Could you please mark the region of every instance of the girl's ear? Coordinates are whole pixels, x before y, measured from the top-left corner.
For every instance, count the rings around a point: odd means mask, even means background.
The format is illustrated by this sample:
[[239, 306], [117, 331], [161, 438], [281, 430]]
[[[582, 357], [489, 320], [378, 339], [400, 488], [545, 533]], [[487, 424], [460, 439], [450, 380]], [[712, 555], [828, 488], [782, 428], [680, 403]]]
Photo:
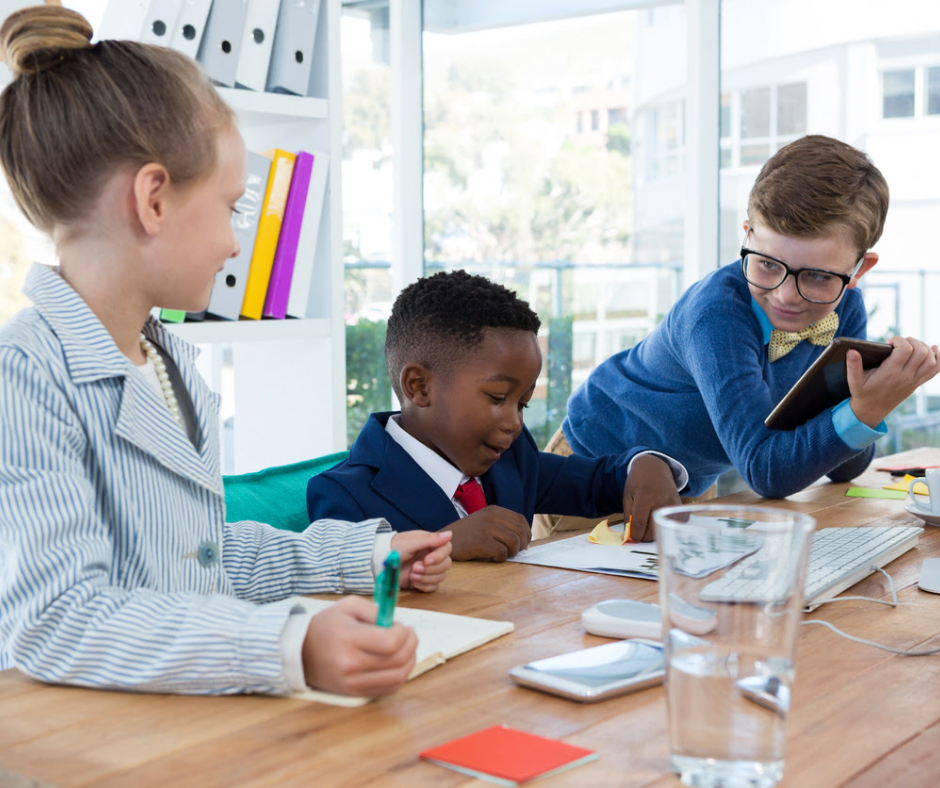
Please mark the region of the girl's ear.
[[136, 172], [133, 185], [134, 211], [143, 230], [149, 236], [156, 235], [162, 228], [168, 212], [168, 202], [171, 185], [169, 173], [163, 165], [156, 163], [147, 163]]
[[433, 373], [423, 365], [417, 362], [411, 362], [403, 367], [400, 374], [400, 386], [403, 397], [417, 407], [423, 408], [431, 404], [430, 391]]

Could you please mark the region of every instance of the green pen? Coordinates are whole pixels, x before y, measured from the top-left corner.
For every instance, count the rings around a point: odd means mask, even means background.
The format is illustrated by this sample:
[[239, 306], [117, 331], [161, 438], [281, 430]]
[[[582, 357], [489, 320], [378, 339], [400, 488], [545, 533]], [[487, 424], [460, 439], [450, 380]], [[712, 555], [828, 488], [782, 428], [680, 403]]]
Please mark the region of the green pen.
[[379, 609], [376, 622], [377, 626], [388, 627], [392, 625], [399, 588], [400, 557], [397, 551], [392, 551], [385, 560], [383, 569], [377, 578], [374, 591], [374, 600]]

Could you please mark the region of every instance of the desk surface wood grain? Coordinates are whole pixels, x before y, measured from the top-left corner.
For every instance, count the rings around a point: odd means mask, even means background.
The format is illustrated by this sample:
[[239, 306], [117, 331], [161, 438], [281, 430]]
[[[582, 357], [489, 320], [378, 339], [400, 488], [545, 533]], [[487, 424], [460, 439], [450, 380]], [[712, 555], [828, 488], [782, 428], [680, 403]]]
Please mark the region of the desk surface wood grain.
[[[543, 781], [539, 785], [678, 786], [669, 770], [664, 695], [661, 686], [593, 705], [582, 705], [515, 686], [506, 674], [510, 667], [531, 660], [609, 641], [585, 634], [580, 622], [581, 610], [597, 601], [617, 596], [656, 601], [657, 587], [652, 582], [515, 564], [456, 563], [444, 586], [435, 594], [403, 593], [402, 605], [515, 622], [516, 631], [414, 679], [395, 695], [354, 710], [261, 696], [211, 697], [163, 696], [89, 690], [43, 685], [14, 670], [0, 672], [0, 785], [27, 786], [318, 786], [471, 786], [479, 782], [418, 760], [419, 751], [493, 724], [505, 724], [598, 750], [599, 760]], [[806, 626], [801, 634], [783, 786], [811, 788], [937, 785], [940, 770], [940, 657], [906, 658], [845, 640], [821, 626]], [[808, 617], [824, 619], [855, 635], [906, 649], [940, 646], [940, 597], [917, 590], [918, 567], [925, 558], [940, 555], [940, 529], [927, 527], [917, 547], [889, 565], [901, 603], [896, 609], [853, 600], [821, 607]], [[766, 501], [746, 492], [725, 497], [721, 502], [783, 506], [811, 514], [821, 526], [922, 524], [902, 508], [903, 501], [845, 498], [846, 484], [819, 484], [781, 501]], [[928, 464], [940, 462], [940, 450], [922, 449], [879, 460], [852, 485], [882, 487], [891, 477], [873, 469], [882, 464]], [[886, 578], [876, 573], [852, 588], [851, 594], [888, 598]]]

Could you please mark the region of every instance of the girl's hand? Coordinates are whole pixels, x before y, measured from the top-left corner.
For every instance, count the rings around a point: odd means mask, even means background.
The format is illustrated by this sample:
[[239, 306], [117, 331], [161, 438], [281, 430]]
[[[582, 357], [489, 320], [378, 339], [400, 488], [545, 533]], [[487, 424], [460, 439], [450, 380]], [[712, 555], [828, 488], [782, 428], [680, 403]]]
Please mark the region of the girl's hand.
[[398, 624], [388, 628], [376, 626], [377, 606], [367, 598], [350, 596], [344, 598], [311, 619], [302, 649], [302, 656], [305, 678], [308, 685], [326, 691], [350, 695], [372, 697], [392, 693], [406, 682], [416, 660], [417, 637], [412, 629]]
[[444, 579], [452, 562], [450, 557], [452, 532], [448, 531], [435, 532], [415, 531], [407, 531], [394, 534], [391, 540], [391, 548], [399, 553], [401, 561], [400, 580], [400, 588], [411, 588], [425, 592], [433, 592]]

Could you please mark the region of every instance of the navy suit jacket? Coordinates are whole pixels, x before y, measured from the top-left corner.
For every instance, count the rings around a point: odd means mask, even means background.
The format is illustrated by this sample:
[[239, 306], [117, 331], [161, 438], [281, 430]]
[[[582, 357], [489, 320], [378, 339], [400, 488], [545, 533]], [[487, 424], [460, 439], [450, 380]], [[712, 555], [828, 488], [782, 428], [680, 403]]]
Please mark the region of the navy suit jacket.
[[[352, 447], [348, 459], [308, 480], [307, 507], [310, 520], [333, 518], [348, 521], [358, 521], [383, 516], [395, 531], [419, 530], [438, 531], [459, 519], [451, 499], [386, 431], [385, 426], [392, 412], [372, 414]], [[637, 448], [624, 455], [598, 458], [564, 457], [539, 451], [530, 433], [524, 428], [522, 434], [481, 479], [487, 502], [523, 514], [530, 524], [535, 513], [600, 517], [622, 511], [622, 498], [629, 459], [642, 449]]]

